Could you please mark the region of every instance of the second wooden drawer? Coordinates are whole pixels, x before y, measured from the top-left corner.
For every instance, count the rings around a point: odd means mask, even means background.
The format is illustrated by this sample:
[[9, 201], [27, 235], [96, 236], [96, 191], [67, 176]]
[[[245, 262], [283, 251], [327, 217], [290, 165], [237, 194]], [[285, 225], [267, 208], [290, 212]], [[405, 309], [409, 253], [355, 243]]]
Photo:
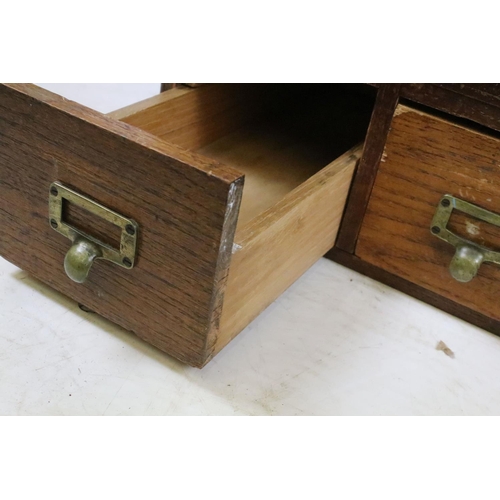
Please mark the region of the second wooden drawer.
[[457, 248], [439, 238], [444, 227], [435, 227], [432, 223], [437, 212], [447, 211], [451, 215], [446, 227], [453, 234], [482, 248], [496, 251], [500, 249], [500, 228], [489, 222], [463, 211], [459, 200], [463, 200], [472, 206], [500, 215], [500, 140], [496, 137], [453, 122], [447, 119], [400, 104], [395, 113], [357, 244], [356, 255], [365, 261], [485, 316], [497, 323], [500, 319], [497, 297], [500, 290], [500, 266], [485, 261], [479, 268], [477, 275], [467, 282], [459, 282], [450, 274], [450, 265]]

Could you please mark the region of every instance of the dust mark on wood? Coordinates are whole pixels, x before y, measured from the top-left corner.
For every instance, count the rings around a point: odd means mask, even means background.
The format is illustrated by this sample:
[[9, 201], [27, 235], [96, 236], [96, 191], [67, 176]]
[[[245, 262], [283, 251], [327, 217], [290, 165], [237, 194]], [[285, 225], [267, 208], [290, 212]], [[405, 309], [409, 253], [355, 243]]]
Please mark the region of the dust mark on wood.
[[478, 235], [480, 232], [480, 228], [478, 225], [474, 224], [469, 221], [466, 221], [466, 230], [469, 234], [474, 235]]
[[398, 105], [395, 110], [393, 116], [395, 117], [405, 113], [412, 112], [416, 112], [416, 110], [414, 110], [405, 106], [401, 105]]
[[439, 341], [439, 342], [436, 347], [436, 350], [439, 350], [444, 352], [445, 354], [451, 358], [455, 358], [455, 354], [454, 353], [443, 341]]

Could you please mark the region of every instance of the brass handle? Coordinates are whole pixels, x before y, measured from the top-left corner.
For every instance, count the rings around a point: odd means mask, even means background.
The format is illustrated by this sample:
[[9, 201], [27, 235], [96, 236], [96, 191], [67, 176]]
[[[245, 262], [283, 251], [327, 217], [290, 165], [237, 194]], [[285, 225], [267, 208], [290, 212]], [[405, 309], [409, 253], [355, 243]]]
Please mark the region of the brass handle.
[[77, 238], [67, 253], [64, 260], [64, 268], [69, 278], [78, 283], [83, 283], [86, 279], [93, 263], [96, 258], [102, 257], [102, 251], [96, 244], [83, 238]]
[[456, 249], [454, 256], [450, 262], [449, 269], [451, 276], [458, 281], [464, 283], [471, 281], [476, 275], [483, 262], [488, 262], [500, 264], [500, 252], [494, 251], [473, 242], [451, 232], [447, 227], [448, 222], [454, 209], [478, 219], [500, 227], [500, 215], [494, 213], [460, 199], [454, 197], [450, 195], [446, 195], [441, 198], [431, 224], [431, 233], [440, 239], [453, 245]]
[[[78, 283], [83, 283], [86, 279], [95, 260], [100, 259], [107, 260], [127, 269], [134, 268], [139, 227], [136, 222], [123, 216], [76, 192], [64, 186], [58, 182], [54, 182], [50, 187], [49, 202], [49, 223], [52, 228], [72, 241], [72, 245], [64, 259], [64, 268], [68, 277]], [[120, 246], [118, 250], [98, 240], [63, 221], [63, 200], [72, 203], [101, 218], [118, 226], [121, 230]]]
[[470, 245], [462, 245], [457, 247], [455, 254], [449, 266], [449, 270], [452, 277], [458, 281], [463, 283], [471, 281], [476, 275], [484, 259], [484, 255], [481, 249], [478, 247]]

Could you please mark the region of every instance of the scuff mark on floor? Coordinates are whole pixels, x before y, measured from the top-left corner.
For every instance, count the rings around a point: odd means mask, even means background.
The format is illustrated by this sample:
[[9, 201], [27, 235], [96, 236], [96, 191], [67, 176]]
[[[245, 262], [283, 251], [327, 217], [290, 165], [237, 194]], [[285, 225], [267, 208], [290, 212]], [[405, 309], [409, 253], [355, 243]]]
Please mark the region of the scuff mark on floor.
[[439, 342], [436, 347], [436, 350], [439, 350], [444, 352], [445, 354], [451, 358], [455, 358], [455, 354], [454, 353], [443, 341], [439, 341]]

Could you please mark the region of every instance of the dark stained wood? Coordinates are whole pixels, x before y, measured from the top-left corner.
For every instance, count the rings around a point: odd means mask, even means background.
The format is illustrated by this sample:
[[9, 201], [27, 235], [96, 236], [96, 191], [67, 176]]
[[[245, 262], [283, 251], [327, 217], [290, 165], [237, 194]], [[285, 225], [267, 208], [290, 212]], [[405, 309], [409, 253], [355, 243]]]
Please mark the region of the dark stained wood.
[[399, 84], [383, 85], [378, 91], [374, 109], [366, 137], [363, 153], [361, 160], [354, 178], [341, 227], [337, 241], [336, 246], [348, 252], [353, 252], [370, 195], [392, 118], [393, 112], [398, 102]]
[[189, 83], [181, 83], [183, 84], [177, 83], [161, 83], [160, 92], [164, 92], [171, 89], [181, 86], [187, 86], [185, 87], [195, 88], [205, 84]]
[[496, 321], [485, 315], [475, 311], [443, 296], [438, 293], [433, 292], [412, 282], [395, 275], [338, 248], [334, 248], [325, 256], [338, 263], [369, 277], [444, 311], [450, 314], [486, 330], [496, 335], [500, 335], [500, 322]]
[[470, 120], [494, 130], [500, 131], [500, 113], [498, 109], [500, 105], [500, 84], [369, 84], [379, 88], [379, 92], [365, 143], [365, 149], [358, 170], [355, 175], [338, 238], [336, 246], [346, 251], [353, 253], [371, 192], [381, 155], [390, 125], [394, 109], [400, 96], [418, 103], [458, 117]]
[[119, 250], [121, 237], [121, 228], [82, 208], [73, 203], [63, 200], [63, 215], [62, 219], [66, 223], [90, 236], [91, 236], [112, 247]]
[[176, 87], [179, 84], [173, 83], [161, 83], [160, 92], [164, 92], [171, 89]]
[[[336, 247], [325, 256], [347, 266], [491, 332], [500, 334], [500, 322], [470, 307], [473, 302], [481, 308], [480, 299], [471, 292], [471, 284], [465, 285], [450, 281], [447, 268], [453, 253], [452, 247], [430, 236], [428, 225], [431, 216], [429, 203], [425, 223], [418, 226], [418, 233], [412, 234], [411, 230], [404, 232], [408, 242], [405, 255], [399, 255], [400, 269], [396, 270], [389, 254], [394, 239], [398, 240], [394, 224], [404, 224], [404, 218], [412, 215], [417, 208], [413, 206], [411, 211], [402, 213], [400, 205], [409, 206], [414, 199], [413, 182], [408, 182], [405, 187], [406, 196], [397, 194], [397, 188], [378, 201], [380, 211], [386, 209], [385, 217], [392, 218], [398, 222], [387, 220], [389, 230], [393, 230], [392, 237], [383, 237], [384, 242], [373, 245], [371, 241], [365, 241], [364, 251], [373, 257], [369, 258], [361, 251], [361, 257], [353, 255], [373, 182], [377, 174], [380, 157], [371, 158], [364, 155], [354, 182]], [[456, 118], [469, 120], [494, 131], [500, 131], [500, 84], [401, 84], [400, 97], [449, 114], [450, 122]], [[457, 214], [452, 216], [450, 226], [458, 233], [478, 242], [496, 248], [500, 248], [498, 229]], [[418, 284], [426, 279], [422, 268], [425, 264], [414, 255], [423, 245], [438, 247], [441, 258], [438, 265], [443, 282], [432, 291]], [[411, 155], [410, 150], [418, 149], [421, 145], [419, 136], [408, 130], [406, 138], [408, 151], [399, 155], [398, 164], [393, 173], [394, 178], [406, 178], [411, 167], [418, 168], [407, 155]], [[477, 186], [477, 182], [484, 178], [484, 167], [475, 166], [462, 181]], [[469, 143], [461, 153], [466, 162], [478, 154], [478, 150]], [[437, 163], [454, 161], [455, 153], [443, 150], [435, 159]], [[461, 301], [450, 299], [449, 285], [453, 290], [457, 287], [463, 296]], [[388, 229], [378, 225], [371, 230], [372, 239], [377, 240], [377, 233]], [[384, 104], [378, 103], [383, 109], [375, 108], [373, 120], [378, 122], [377, 114], [384, 116]], [[497, 272], [488, 264], [481, 271], [480, 275]], [[490, 280], [486, 289], [495, 292], [495, 284]], [[372, 84], [382, 90], [390, 84]], [[462, 194], [475, 196], [473, 192], [464, 190], [462, 185]], [[367, 149], [372, 139], [371, 129], [367, 138]], [[385, 109], [385, 116], [392, 116], [392, 109]], [[437, 202], [437, 193], [433, 193], [433, 202]], [[496, 310], [490, 300], [489, 308]], [[429, 184], [435, 186], [435, 178]], [[498, 164], [490, 171], [496, 171]], [[376, 263], [365, 262], [363, 258]], [[379, 152], [382, 145], [378, 142]], [[491, 156], [496, 154], [490, 149]], [[472, 287], [479, 286], [477, 281]], [[441, 144], [446, 150], [447, 144]]]
[[[202, 366], [210, 354], [208, 346], [217, 326], [225, 287], [242, 187], [241, 173], [171, 145], [143, 131], [112, 119], [32, 85], [9, 85], [0, 88], [0, 255], [61, 292], [181, 360], [196, 366]], [[129, 271], [105, 261], [95, 262], [85, 285], [71, 282], [63, 270], [63, 259], [70, 245], [68, 240], [51, 229], [48, 222], [48, 193], [50, 182], [59, 181], [138, 222], [140, 229], [138, 256], [135, 268]]]
[[494, 225], [484, 221], [479, 220], [467, 214], [454, 210], [451, 216], [447, 226], [452, 232], [468, 240], [491, 249], [500, 249], [500, 227]]
[[496, 83], [488, 84], [467, 84], [449, 83], [447, 84], [434, 84], [437, 86], [451, 90], [458, 93], [492, 105], [500, 108], [500, 84]]
[[468, 95], [436, 85], [428, 84], [402, 84], [399, 96], [424, 105], [453, 115], [458, 117], [467, 119], [500, 132], [500, 114], [496, 104], [494, 105], [477, 99]]
[[[455, 302], [460, 306], [469, 308], [496, 321], [500, 320], [498, 301], [500, 286], [500, 265], [482, 264], [477, 277], [468, 283], [459, 283], [450, 276], [448, 266], [454, 254], [454, 248], [430, 234], [430, 224], [441, 196], [448, 193], [496, 213], [500, 213], [500, 140], [399, 104], [396, 110], [369, 204], [356, 247], [356, 255], [361, 259]], [[469, 226], [464, 224], [472, 239], [493, 243], [496, 237], [493, 229], [471, 221]]]

